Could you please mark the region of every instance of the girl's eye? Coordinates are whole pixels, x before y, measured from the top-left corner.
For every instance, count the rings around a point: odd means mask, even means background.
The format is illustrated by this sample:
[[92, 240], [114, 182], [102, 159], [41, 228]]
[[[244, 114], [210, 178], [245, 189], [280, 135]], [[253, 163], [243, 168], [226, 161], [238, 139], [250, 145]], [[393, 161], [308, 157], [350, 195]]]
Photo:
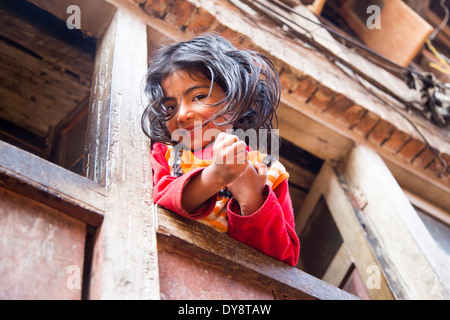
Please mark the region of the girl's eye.
[[171, 112], [173, 112], [175, 110], [177, 106], [175, 105], [166, 105], [164, 106], [166, 110], [166, 111]]
[[202, 101], [207, 98], [207, 95], [201, 94], [197, 95], [196, 95], [193, 100], [194, 101]]

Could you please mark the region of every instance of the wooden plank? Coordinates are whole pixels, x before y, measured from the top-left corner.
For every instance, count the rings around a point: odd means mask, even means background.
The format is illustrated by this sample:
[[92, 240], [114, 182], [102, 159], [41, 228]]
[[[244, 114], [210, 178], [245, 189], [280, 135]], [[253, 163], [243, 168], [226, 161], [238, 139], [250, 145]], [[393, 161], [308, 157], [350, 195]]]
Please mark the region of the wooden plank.
[[63, 167], [79, 174], [83, 174], [83, 168], [84, 149], [86, 137], [87, 121], [87, 117], [89, 106], [89, 96], [87, 96], [79, 105], [62, 120], [57, 125], [54, 129], [52, 134], [49, 134], [49, 147], [46, 153], [49, 160]]
[[[398, 0], [379, 1], [381, 12], [380, 18], [381, 24], [380, 28], [369, 29], [366, 24], [366, 20], [370, 15], [366, 13], [366, 8], [357, 1], [352, 0], [346, 2], [342, 8], [342, 15], [351, 28], [355, 31], [368, 46], [389, 59], [405, 67], [412, 61], [421, 48], [433, 29], [428, 23], [402, 1]], [[363, 11], [362, 15], [355, 14], [359, 11]], [[353, 9], [353, 8], [359, 5], [359, 9]], [[364, 18], [362, 22], [361, 16]], [[364, 3], [369, 3], [365, 0]]]
[[308, 220], [313, 212], [316, 205], [322, 195], [322, 179], [317, 179], [317, 175], [316, 178], [311, 186], [302, 206], [296, 215], [295, 226], [297, 234], [301, 234], [306, 226]]
[[[0, 107], [0, 116], [5, 119], [30, 131], [41, 137], [45, 137], [50, 127], [54, 126], [84, 98], [89, 94], [89, 84], [80, 83], [77, 77], [73, 73], [62, 72], [50, 64], [24, 50], [13, 46], [0, 39], [0, 51], [2, 55], [0, 61], [0, 80], [2, 84], [0, 91], [3, 103]], [[66, 46], [66, 50], [73, 50]]]
[[188, 255], [193, 259], [197, 259], [237, 276], [242, 277], [246, 280], [274, 290], [294, 299], [319, 299], [327, 300], [356, 299], [356, 297], [302, 271], [265, 255], [231, 238], [226, 234], [220, 233], [195, 221], [185, 219], [158, 206], [158, 225], [157, 234], [159, 243]]
[[35, 134], [44, 139], [52, 126], [54, 126], [84, 98], [89, 93], [93, 62], [94, 40], [83, 38], [81, 33], [71, 32], [62, 21], [26, 1], [8, 3], [0, 8], [0, 50], [2, 54], [0, 60], [0, 94], [3, 102], [0, 107], [0, 116], [5, 119]]
[[72, 299], [81, 299], [84, 258], [84, 248], [86, 233], [86, 225], [79, 221], [68, 216], [61, 212], [0, 187], [0, 299], [23, 300], [31, 299], [38, 300], [55, 299], [59, 300]]
[[141, 84], [147, 70], [147, 49], [146, 26], [141, 20], [127, 11], [118, 9], [117, 13], [98, 44], [90, 106], [87, 145], [87, 173], [90, 178], [106, 187], [107, 196], [104, 221], [95, 236], [88, 297], [92, 299], [160, 299], [155, 227], [152, 213], [152, 177], [150, 159], [150, 143], [141, 130], [140, 119], [143, 109], [141, 98]]
[[185, 253], [177, 251], [170, 247], [158, 244], [158, 254], [161, 294], [161, 299], [166, 300], [271, 300], [275, 299], [271, 289], [263, 287], [258, 284], [246, 281], [241, 277], [228, 272], [227, 270], [220, 269], [205, 262], [195, 259]]
[[445, 188], [440, 188], [429, 181], [420, 177], [411, 174], [404, 168], [392, 161], [386, 158], [383, 159], [396, 180], [401, 186], [403, 188], [419, 196], [429, 202], [437, 206], [442, 210], [450, 212], [450, 198], [448, 195], [450, 191], [450, 188], [444, 189]]
[[405, 189], [402, 189], [408, 199], [414, 207], [419, 208], [426, 213], [431, 216], [445, 224], [450, 226], [450, 211], [446, 211], [440, 208], [434, 204], [427, 201], [413, 193]]
[[340, 135], [338, 135], [331, 129], [317, 122], [286, 103], [282, 102], [278, 108], [279, 128], [280, 135], [294, 144], [322, 159], [331, 160], [338, 160], [344, 157], [350, 150], [353, 144], [352, 141]]
[[82, 49], [71, 46], [65, 41], [54, 36], [37, 27], [23, 17], [19, 17], [1, 8], [0, 9], [0, 35], [32, 53], [37, 57], [41, 57], [50, 66], [61, 72], [70, 71], [71, 75], [76, 75], [79, 82], [84, 85], [90, 86], [92, 70], [94, 61], [91, 53], [83, 51]]
[[97, 227], [102, 221], [105, 208], [105, 194], [103, 189], [92, 181], [49, 162], [41, 158], [23, 151], [0, 140], [0, 186], [64, 212], [69, 215], [92, 226]]

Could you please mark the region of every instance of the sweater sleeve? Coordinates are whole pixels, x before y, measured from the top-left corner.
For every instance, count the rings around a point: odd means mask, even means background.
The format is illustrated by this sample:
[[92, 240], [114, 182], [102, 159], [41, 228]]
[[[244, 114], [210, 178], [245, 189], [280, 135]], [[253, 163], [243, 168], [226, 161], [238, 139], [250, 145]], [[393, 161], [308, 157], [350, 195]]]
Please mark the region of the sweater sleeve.
[[169, 166], [165, 157], [165, 155], [168, 147], [160, 143], [152, 144], [151, 159], [153, 174], [153, 194], [154, 202], [159, 205], [184, 217], [191, 219], [199, 219], [209, 215], [213, 210], [218, 196], [211, 197], [204, 206], [192, 213], [187, 212], [182, 206], [181, 200], [182, 198], [183, 189], [187, 182], [195, 176], [201, 173], [203, 168], [194, 169], [184, 174], [178, 178], [171, 176]]
[[288, 183], [285, 179], [282, 183], [273, 190], [267, 186], [264, 191], [265, 201], [259, 210], [248, 216], [241, 216], [239, 204], [233, 197], [228, 204], [228, 230], [229, 236], [254, 248], [270, 256], [293, 266], [297, 264], [299, 256], [300, 244], [298, 237], [295, 231], [293, 209], [291, 200], [288, 189]]

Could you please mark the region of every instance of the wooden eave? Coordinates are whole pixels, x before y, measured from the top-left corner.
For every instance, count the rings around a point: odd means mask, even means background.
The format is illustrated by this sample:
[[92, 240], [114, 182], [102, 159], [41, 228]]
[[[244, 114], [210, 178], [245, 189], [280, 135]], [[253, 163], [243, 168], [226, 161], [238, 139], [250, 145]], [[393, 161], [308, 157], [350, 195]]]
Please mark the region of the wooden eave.
[[[136, 0], [107, 0], [113, 5], [131, 10], [144, 19], [152, 31], [148, 38], [175, 40], [186, 39], [203, 32], [219, 32], [234, 42], [237, 46], [251, 48], [269, 56], [279, 71], [283, 89], [280, 110], [280, 134], [295, 144], [325, 160], [341, 160], [348, 152], [354, 143], [366, 145], [378, 152], [385, 160], [403, 187], [415, 192], [448, 211], [450, 204], [445, 195], [450, 192], [450, 181], [441, 164], [414, 128], [404, 117], [405, 116], [420, 130], [434, 149], [438, 151], [441, 159], [450, 165], [450, 131], [436, 126], [415, 114], [407, 113], [399, 102], [372, 86], [367, 85], [390, 104], [388, 105], [369, 93], [361, 84], [318, 52], [314, 51], [299, 40], [288, 37], [281, 27], [248, 5], [241, 6], [244, 2], [251, 5], [252, 1], [208, 0], [180, 0], [158, 1]], [[404, 83], [379, 67], [365, 61], [368, 74], [406, 100], [411, 94]], [[358, 55], [359, 64], [365, 59]]]

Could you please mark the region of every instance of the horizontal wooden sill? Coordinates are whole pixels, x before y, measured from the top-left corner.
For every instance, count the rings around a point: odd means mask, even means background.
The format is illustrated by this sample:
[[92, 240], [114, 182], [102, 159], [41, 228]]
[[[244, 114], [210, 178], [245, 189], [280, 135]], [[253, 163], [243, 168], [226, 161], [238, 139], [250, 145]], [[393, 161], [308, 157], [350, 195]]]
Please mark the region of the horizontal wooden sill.
[[0, 142], [0, 186], [34, 200], [61, 211], [78, 220], [95, 227], [99, 226], [102, 221], [106, 203], [106, 198], [104, 188], [90, 180], [27, 152], [1, 141]]
[[281, 293], [293, 299], [345, 300], [359, 298], [330, 284], [314, 277], [296, 268], [274, 259], [255, 250], [231, 238], [226, 234], [220, 233], [209, 227], [192, 220], [186, 219], [158, 206], [154, 206], [157, 217], [157, 241], [163, 245], [170, 247], [191, 257], [207, 263], [225, 271]]

